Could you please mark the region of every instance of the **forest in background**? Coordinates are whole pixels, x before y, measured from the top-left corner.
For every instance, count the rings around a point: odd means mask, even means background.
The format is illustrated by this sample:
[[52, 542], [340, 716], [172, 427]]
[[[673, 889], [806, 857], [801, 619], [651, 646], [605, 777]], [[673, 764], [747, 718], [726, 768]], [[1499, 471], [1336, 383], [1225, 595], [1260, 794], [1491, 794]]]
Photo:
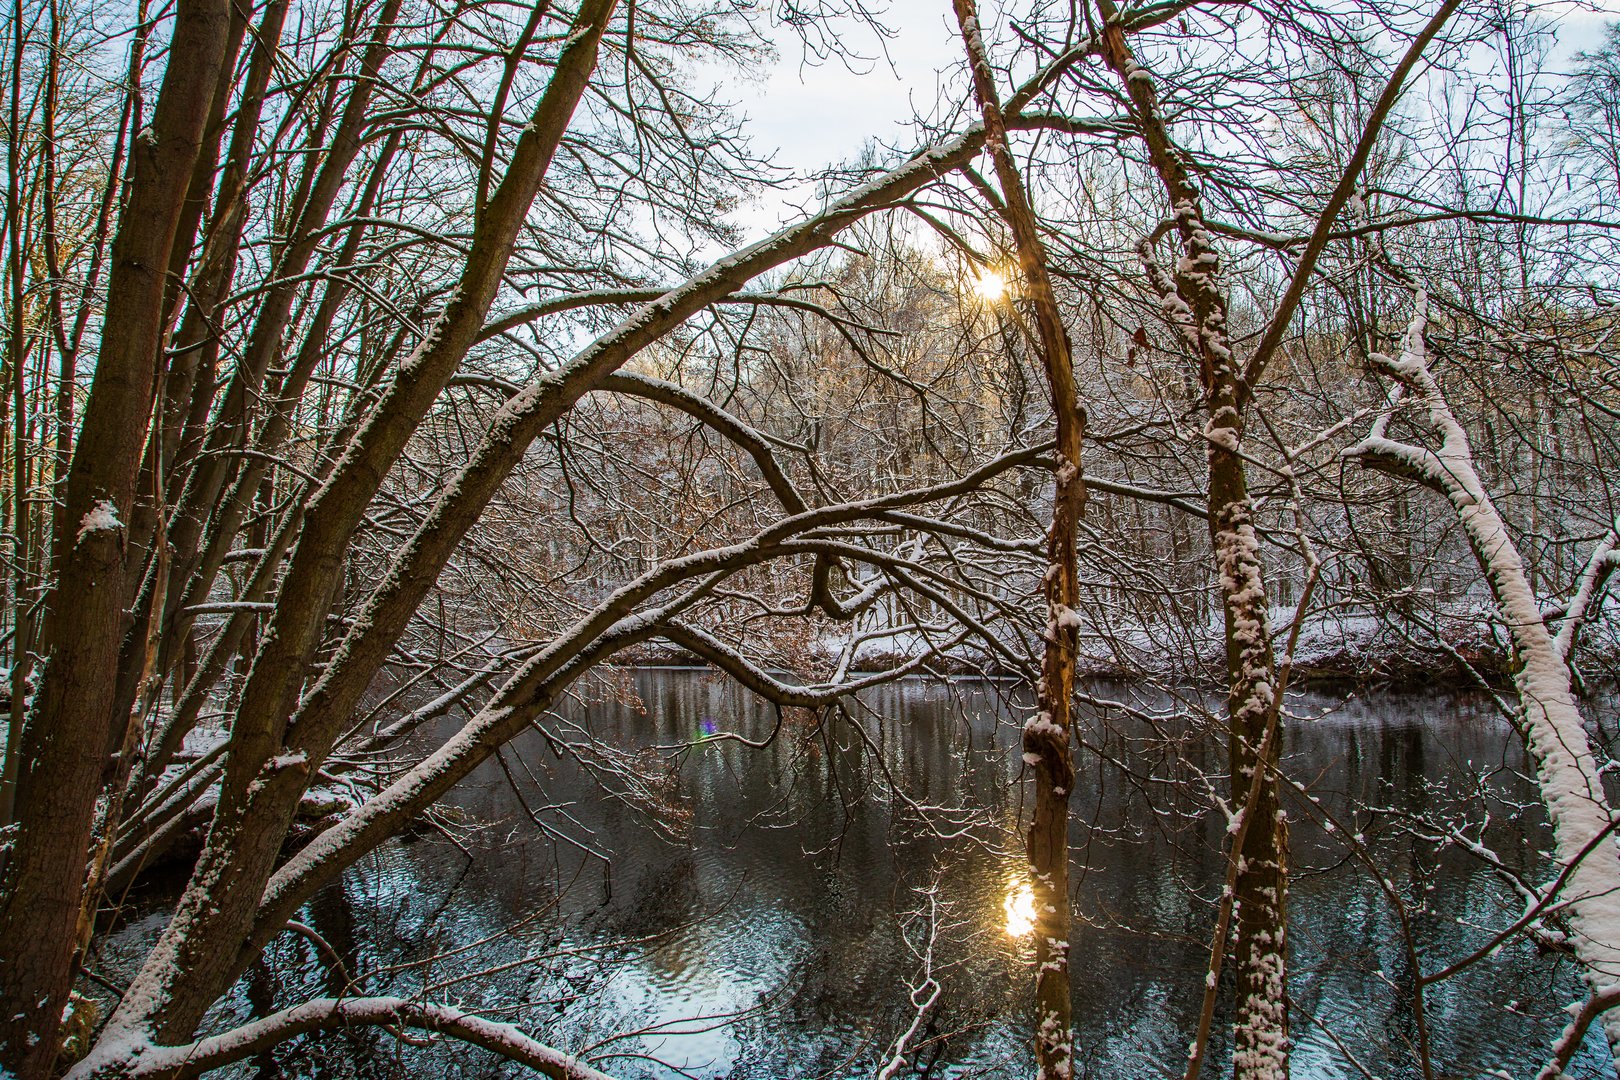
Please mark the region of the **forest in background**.
[[[1218, 996], [1230, 995], [1237, 1077], [1288, 1074], [1286, 803], [1309, 795], [1279, 767], [1287, 685], [1309, 674], [1479, 684], [1523, 732], [1549, 822], [1538, 876], [1505, 934], [1569, 952], [1590, 992], [1542, 1074], [1556, 1077], [1592, 1025], [1620, 1047], [1620, 871], [1607, 783], [1616, 673], [1620, 627], [1605, 588], [1620, 559], [1617, 225], [1620, 221], [1620, 32], [1570, 56], [1557, 48], [1558, 8], [1491, 2], [1026, 4], [953, 10], [964, 58], [905, 146], [857, 145], [773, 235], [745, 235], [733, 215], [785, 181], [750, 145], [734, 81], [793, 52], [850, 64], [881, 35], [882, 13], [853, 4], [428, 2], [417, 0], [179, 0], [169, 5], [17, 0], [6, 23], [3, 425], [4, 650], [10, 697], [0, 804], [0, 1067], [22, 1078], [198, 1075], [309, 1032], [358, 1023], [423, 1028], [475, 1043], [553, 1076], [601, 1075], [534, 1035], [431, 1000], [324, 997], [227, 1031], [208, 1026], [210, 1011], [319, 890], [424, 815], [458, 781], [613, 665], [674, 657], [706, 664], [815, 726], [857, 723], [839, 702], [907, 674], [989, 673], [1023, 680], [1039, 699], [1023, 730], [1037, 912], [1033, 1070], [1044, 1079], [1070, 1075], [1067, 806], [1079, 744], [1069, 718], [1077, 674], [1126, 675], [1176, 688], [1228, 752], [1224, 790], [1204, 802], [1230, 821], [1224, 890], [1210, 911], [1211, 971], [1187, 1077], [1197, 1076]], [[189, 874], [165, 933], [114, 1002], [81, 977], [113, 910], [147, 871], [181, 862]], [[616, 797], [662, 812], [636, 762], [586, 735], [556, 739]]]

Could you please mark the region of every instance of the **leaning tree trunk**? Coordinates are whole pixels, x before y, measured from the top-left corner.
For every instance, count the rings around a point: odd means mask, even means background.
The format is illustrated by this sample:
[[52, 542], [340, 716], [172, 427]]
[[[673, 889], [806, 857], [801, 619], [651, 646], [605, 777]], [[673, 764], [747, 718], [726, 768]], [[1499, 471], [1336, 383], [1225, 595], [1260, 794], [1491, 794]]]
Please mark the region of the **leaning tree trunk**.
[[[1547, 627], [1519, 552], [1474, 465], [1470, 443], [1427, 363], [1425, 341], [1427, 299], [1421, 294], [1400, 357], [1374, 356], [1373, 363], [1409, 394], [1440, 445], [1434, 450], [1394, 440], [1387, 435], [1390, 412], [1380, 417], [1366, 439], [1344, 451], [1345, 456], [1368, 467], [1423, 484], [1448, 498], [1485, 576], [1511, 640], [1515, 662], [1514, 685], [1522, 707], [1522, 723], [1553, 832], [1554, 860], [1563, 875], [1563, 908], [1570, 930], [1570, 942], [1594, 1002], [1613, 1004], [1620, 987], [1620, 868], [1613, 839], [1614, 819], [1572, 687], [1569, 658], [1577, 632], [1614, 567], [1615, 533], [1597, 545], [1556, 635]], [[1602, 1018], [1616, 1073], [1620, 1075], [1620, 1012], [1610, 1007]], [[1399, 393], [1392, 395], [1391, 411], [1402, 403]]]
[[226, 47], [230, 18], [226, 0], [179, 0], [170, 51], [188, 62], [167, 67], [151, 125], [136, 138], [128, 197], [114, 245], [97, 373], [56, 521], [53, 562], [61, 571], [47, 602], [41, 639], [46, 663], [20, 739], [21, 772], [15, 800], [16, 834], [0, 880], [0, 1069], [27, 1080], [49, 1073], [58, 1049], [57, 1029], [72, 983], [92, 819], [108, 760], [122, 731], [113, 707], [119, 649], [127, 621], [124, 609], [131, 572], [123, 523], [132, 519], [137, 470], [150, 419], [163, 329], [164, 277]]
[[278, 754], [310, 660], [321, 643], [326, 617], [340, 581], [343, 553], [369, 502], [416, 427], [475, 340], [498, 288], [518, 233], [596, 63], [597, 50], [617, 0], [585, 0], [550, 81], [518, 141], [508, 173], [482, 212], [456, 297], [357, 432], [305, 516], [263, 645], [258, 649], [234, 720], [219, 801], [199, 863], [170, 923], [110, 1021], [103, 1042], [128, 1032], [170, 1040], [188, 1038], [210, 1005], [239, 974], [236, 946], [245, 936], [315, 761], [305, 752]]
[[[1280, 738], [1266, 735], [1280, 705], [1261, 559], [1242, 453], [1247, 385], [1228, 332], [1226, 298], [1219, 285], [1220, 258], [1203, 218], [1201, 199], [1161, 116], [1153, 77], [1132, 56], [1111, 0], [1098, 0], [1105, 25], [1103, 54], [1124, 85], [1130, 108], [1170, 202], [1181, 250], [1173, 275], [1157, 265], [1151, 238], [1139, 248], [1145, 270], [1189, 354], [1197, 359], [1206, 415], [1209, 523], [1223, 613], [1228, 690], [1229, 759], [1232, 804], [1249, 816], [1234, 853], [1232, 965], [1236, 976], [1233, 1064], [1237, 1080], [1279, 1080], [1288, 1076], [1290, 1047], [1286, 973], [1287, 829], [1279, 798]], [[1188, 1074], [1195, 1075], [1203, 1047], [1195, 1043]]]
[[1035, 804], [1027, 839], [1035, 911], [1036, 1019], [1034, 1046], [1038, 1080], [1066, 1080], [1073, 1075], [1072, 995], [1069, 974], [1070, 903], [1068, 881], [1069, 802], [1074, 780], [1071, 733], [1071, 712], [1078, 627], [1077, 530], [1086, 495], [1082, 471], [1082, 444], [1086, 419], [1077, 399], [1070, 342], [1060, 318], [1032, 208], [1008, 144], [1006, 128], [982, 40], [974, 0], [953, 0], [985, 126], [987, 144], [1003, 193], [1006, 218], [1014, 236], [1025, 290], [1033, 313], [1057, 429], [1058, 470], [1043, 587], [1048, 616], [1036, 712], [1023, 729], [1023, 751], [1035, 774]]

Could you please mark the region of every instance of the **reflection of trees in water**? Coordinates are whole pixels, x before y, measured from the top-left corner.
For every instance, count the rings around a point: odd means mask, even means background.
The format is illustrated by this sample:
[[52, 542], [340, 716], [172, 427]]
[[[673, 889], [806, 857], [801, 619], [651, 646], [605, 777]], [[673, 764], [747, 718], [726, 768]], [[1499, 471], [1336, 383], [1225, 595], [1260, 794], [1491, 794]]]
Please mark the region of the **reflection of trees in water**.
[[[784, 1077], [866, 1070], [912, 1017], [906, 993], [917, 967], [902, 938], [919, 889], [935, 885], [946, 910], [936, 948], [942, 995], [924, 1035], [924, 1059], [995, 1071], [1019, 1058], [1028, 988], [1019, 945], [1003, 933], [1020, 765], [1010, 704], [995, 687], [903, 685], [873, 695], [846, 718], [789, 718], [766, 749], [708, 740], [680, 751], [679, 791], [693, 824], [679, 843], [532, 736], [514, 745], [572, 832], [609, 862], [535, 832], [498, 767], [486, 767], [455, 794], [469, 860], [442, 836], [393, 845], [309, 908], [310, 924], [356, 973], [413, 962], [367, 984], [369, 992], [399, 992], [437, 984], [564, 1047], [680, 1015], [744, 1011], [722, 1031], [640, 1044], [705, 1076]], [[1222, 737], [1187, 699], [1136, 689], [1128, 692], [1136, 712], [1098, 706], [1089, 713], [1074, 802], [1075, 1010], [1083, 1075], [1137, 1075], [1180, 1055], [1196, 1015], [1226, 825], [1200, 784], [1221, 790]], [[1285, 750], [1289, 774], [1362, 836], [1375, 862], [1414, 905], [1417, 934], [1430, 971], [1469, 952], [1517, 913], [1515, 896], [1475, 859], [1432, 843], [1418, 824], [1452, 822], [1529, 872], [1539, 865], [1540, 815], [1522, 810], [1530, 795], [1513, 738], [1466, 698], [1389, 696], [1349, 702], [1316, 695], [1297, 700]], [[1381, 1077], [1410, 1072], [1412, 975], [1387, 898], [1299, 799], [1290, 804], [1297, 867], [1294, 935], [1300, 1076], [1310, 1076], [1344, 1044]], [[1427, 993], [1435, 1057], [1449, 1073], [1522, 1058], [1557, 1028], [1567, 971], [1518, 944]], [[777, 725], [775, 712], [696, 673], [640, 673], [635, 686], [646, 712], [602, 703], [577, 713], [583, 727], [620, 746], [687, 746], [703, 718], [755, 739]], [[334, 1077], [404, 1075], [393, 1066], [478, 1074], [479, 1053], [354, 1034], [323, 1042]], [[287, 935], [243, 985], [240, 1007], [263, 1009], [337, 985], [305, 941]], [[624, 1077], [669, 1074], [625, 1058], [613, 1066]], [[1223, 1067], [1230, 1043], [1217, 1023], [1210, 1067]], [[290, 1076], [302, 1043], [274, 1060]], [[1096, 687], [1099, 696], [1128, 697], [1123, 687]]]

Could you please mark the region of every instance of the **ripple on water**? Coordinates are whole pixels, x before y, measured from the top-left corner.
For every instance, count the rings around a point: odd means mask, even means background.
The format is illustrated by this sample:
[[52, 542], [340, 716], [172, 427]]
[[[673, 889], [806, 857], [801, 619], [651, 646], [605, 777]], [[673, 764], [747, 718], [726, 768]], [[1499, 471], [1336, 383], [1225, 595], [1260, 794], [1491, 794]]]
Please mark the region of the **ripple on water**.
[[[410, 993], [427, 981], [438, 995], [510, 1020], [565, 1048], [605, 1044], [608, 1070], [627, 1080], [689, 1075], [736, 1080], [871, 1075], [883, 1049], [909, 1022], [933, 897], [937, 932], [930, 955], [943, 990], [931, 1034], [951, 1033], [934, 1076], [1018, 1077], [1026, 1072], [1029, 942], [1006, 925], [1021, 876], [1018, 708], [982, 685], [954, 692], [911, 682], [872, 696], [874, 740], [914, 803], [970, 810], [981, 822], [956, 839], [933, 837], [886, 787], [855, 739], [786, 726], [768, 751], [703, 743], [704, 723], [757, 737], [777, 719], [742, 693], [694, 673], [656, 672], [635, 677], [645, 712], [603, 704], [575, 716], [624, 749], [689, 744], [678, 779], [693, 826], [675, 843], [535, 738], [513, 744], [522, 805], [494, 764], [456, 789], [446, 821], [462, 848], [430, 832], [392, 844], [360, 864], [303, 914], [360, 971], [391, 971], [365, 985]], [[1218, 786], [1222, 748], [1168, 710], [1162, 730], [1184, 741], [1165, 751], [1125, 724], [1093, 732], [1136, 771], [1128, 777], [1094, 757], [1082, 757], [1075, 795], [1073, 963], [1079, 1063], [1092, 1075], [1156, 1076], [1180, 1063], [1200, 1002], [1224, 827], [1193, 784], [1146, 807], [1141, 780], [1197, 765]], [[1392, 694], [1336, 708], [1326, 698], [1302, 700], [1287, 735], [1288, 768], [1342, 818], [1352, 803], [1384, 805], [1389, 813], [1357, 821], [1377, 862], [1408, 897], [1428, 904], [1416, 917], [1428, 970], [1469, 952], [1512, 918], [1520, 903], [1495, 876], [1459, 855], [1438, 857], [1389, 824], [1401, 813], [1458, 816], [1474, 811], [1469, 776], [1487, 765], [1523, 767], [1508, 731], [1466, 698]], [[1379, 1077], [1413, 1076], [1412, 976], [1391, 905], [1339, 839], [1302, 807], [1295, 816], [1291, 938], [1298, 1080], [1360, 1076], [1349, 1055]], [[1427, 995], [1431, 1046], [1441, 1075], [1530, 1074], [1577, 991], [1564, 963], [1516, 944]], [[239, 1015], [310, 996], [329, 978], [308, 949], [286, 934], [262, 986], [232, 1003]], [[1486, 839], [1534, 873], [1541, 824], [1502, 801], [1495, 806]], [[402, 1048], [378, 1035], [408, 1075], [487, 1075], [465, 1051]], [[162, 922], [154, 914], [111, 939], [109, 968], [133, 964]], [[1512, 771], [1497, 771], [1483, 786], [1498, 801], [1527, 795]], [[567, 805], [543, 818], [559, 836], [538, 835], [524, 808]], [[1207, 1075], [1227, 1071], [1223, 1011]], [[1599, 1075], [1597, 1053], [1582, 1057], [1572, 1076]]]

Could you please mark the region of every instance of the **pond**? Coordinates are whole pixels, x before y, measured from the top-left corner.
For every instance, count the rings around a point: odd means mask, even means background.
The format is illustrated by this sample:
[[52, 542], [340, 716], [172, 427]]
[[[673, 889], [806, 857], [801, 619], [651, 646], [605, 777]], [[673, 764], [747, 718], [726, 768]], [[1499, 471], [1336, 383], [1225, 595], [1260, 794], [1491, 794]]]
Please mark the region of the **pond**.
[[[326, 992], [421, 993], [519, 1024], [544, 1042], [593, 1055], [615, 1077], [872, 1077], [922, 1001], [939, 992], [918, 1035], [917, 1070], [933, 1077], [1027, 1076], [1029, 974], [1021, 908], [1019, 723], [1028, 706], [1006, 683], [909, 680], [865, 694], [849, 714], [817, 724], [808, 713], [778, 713], [727, 681], [696, 670], [629, 671], [513, 744], [454, 792], [438, 821], [377, 851], [308, 907], [309, 935], [284, 934], [221, 1011], [239, 1018]], [[1481, 697], [1427, 694], [1292, 695], [1285, 747], [1288, 775], [1306, 792], [1289, 800], [1295, 878], [1290, 898], [1296, 1078], [1417, 1076], [1413, 972], [1396, 911], [1368, 868], [1371, 863], [1406, 900], [1422, 969], [1433, 972], [1477, 949], [1524, 911], [1510, 879], [1544, 880], [1545, 830], [1514, 734]], [[1223, 742], [1194, 699], [1129, 685], [1091, 684], [1074, 806], [1074, 1014], [1083, 1076], [1179, 1076], [1200, 1003], [1227, 822], [1210, 798], [1225, 791]], [[1569, 960], [1520, 939], [1425, 992], [1435, 1076], [1534, 1075], [1578, 990]], [[378, 1031], [357, 1029], [289, 1045], [243, 1069], [241, 1076], [504, 1076], [485, 1053], [438, 1041], [412, 1046]], [[161, 924], [156, 912], [119, 934], [114, 952], [127, 956]], [[1602, 1076], [1607, 1052], [1590, 1037], [1571, 1076]], [[1229, 1073], [1222, 1011], [1206, 1077]], [[1433, 839], [1449, 833], [1494, 856], [1497, 865]]]

